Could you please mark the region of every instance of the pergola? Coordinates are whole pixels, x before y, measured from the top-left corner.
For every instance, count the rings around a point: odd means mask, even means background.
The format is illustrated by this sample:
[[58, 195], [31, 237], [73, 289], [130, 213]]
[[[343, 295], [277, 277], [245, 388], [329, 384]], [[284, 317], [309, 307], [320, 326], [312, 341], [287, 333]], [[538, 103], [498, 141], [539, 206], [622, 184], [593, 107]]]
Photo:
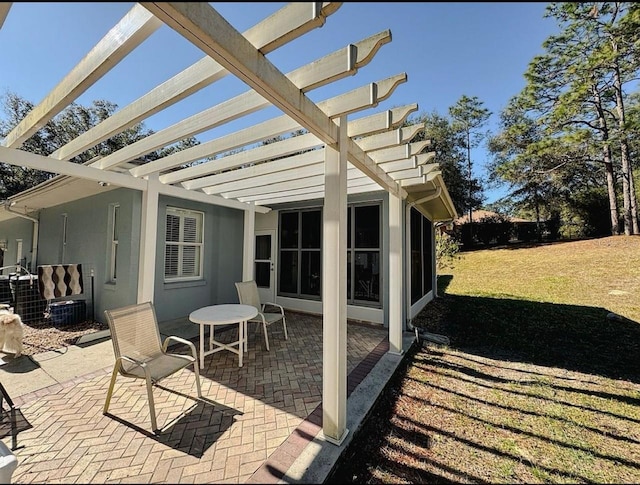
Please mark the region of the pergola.
[[[346, 229], [347, 195], [382, 190], [389, 192], [389, 283], [389, 332], [390, 352], [402, 353], [403, 315], [403, 236], [404, 200], [433, 220], [449, 220], [455, 212], [432, 152], [427, 152], [429, 141], [410, 142], [424, 127], [404, 125], [408, 115], [418, 109], [417, 103], [353, 119], [348, 116], [375, 107], [408, 79], [405, 73], [399, 74], [315, 103], [305, 93], [353, 74], [371, 61], [381, 46], [392, 40], [388, 30], [352, 44], [285, 74], [264, 55], [320, 26], [341, 6], [341, 2], [293, 2], [241, 34], [206, 2], [140, 3], [138, 2], [0, 143], [0, 162], [142, 191], [143, 205], [137, 301], [153, 301], [158, 204], [160, 194], [244, 210], [243, 278], [252, 279], [255, 213], [265, 213], [279, 203], [323, 198], [323, 281], [331, 283], [323, 284], [323, 432], [326, 439], [339, 445], [346, 435], [346, 340]], [[205, 53], [204, 57], [46, 157], [21, 150], [22, 144], [137, 47], [164, 23]], [[228, 75], [232, 74], [249, 86], [246, 92], [221, 102], [104, 157], [79, 165], [68, 160]], [[283, 114], [156, 160], [140, 163], [145, 154], [243, 117], [272, 105]], [[11, 3], [0, 3], [0, 29], [10, 11]], [[266, 144], [261, 142], [279, 136], [283, 140]], [[283, 136], [299, 130], [299, 136]]]

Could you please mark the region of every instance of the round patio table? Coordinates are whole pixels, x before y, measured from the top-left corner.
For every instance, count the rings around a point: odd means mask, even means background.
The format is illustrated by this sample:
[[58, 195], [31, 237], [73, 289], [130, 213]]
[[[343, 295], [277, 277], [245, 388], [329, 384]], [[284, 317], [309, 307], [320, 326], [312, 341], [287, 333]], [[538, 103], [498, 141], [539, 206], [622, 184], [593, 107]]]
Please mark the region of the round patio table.
[[[204, 358], [208, 355], [223, 350], [227, 350], [237, 354], [239, 357], [239, 367], [242, 367], [243, 352], [247, 350], [247, 321], [254, 317], [258, 314], [258, 310], [254, 307], [250, 305], [238, 304], [219, 304], [201, 308], [190, 313], [189, 320], [192, 322], [200, 325], [200, 367], [204, 368]], [[222, 325], [229, 325], [232, 324], [238, 324], [238, 340], [230, 343], [224, 343], [215, 339], [215, 327]], [[205, 342], [204, 329], [207, 324], [210, 328], [209, 335], [209, 343], [208, 350], [205, 351]]]

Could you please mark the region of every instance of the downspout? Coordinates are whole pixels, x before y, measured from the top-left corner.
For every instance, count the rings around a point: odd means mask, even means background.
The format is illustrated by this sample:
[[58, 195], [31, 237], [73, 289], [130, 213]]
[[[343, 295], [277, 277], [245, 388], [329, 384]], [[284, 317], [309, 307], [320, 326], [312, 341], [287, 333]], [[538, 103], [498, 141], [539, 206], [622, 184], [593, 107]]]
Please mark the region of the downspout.
[[15, 202], [11, 202], [4, 200], [4, 206], [5, 210], [22, 218], [29, 220], [33, 222], [32, 249], [32, 262], [31, 260], [32, 272], [36, 268], [37, 258], [38, 245], [39, 223], [39, 219], [35, 217], [29, 216], [13, 209], [12, 210], [12, 206], [15, 205]]
[[[415, 205], [423, 203], [436, 198], [440, 196], [442, 192], [441, 186], [437, 186], [434, 193], [408, 203], [406, 209], [405, 222], [405, 226], [409, 231], [405, 230], [405, 269], [406, 267], [405, 276], [405, 288], [407, 288], [406, 297], [406, 302], [407, 316], [406, 320], [407, 330], [413, 332], [417, 330], [412, 324], [412, 318], [409, 317], [411, 308], [411, 256], [411, 239], [410, 235], [411, 227], [411, 210]], [[435, 268], [433, 268], [434, 272], [435, 275]], [[407, 232], [409, 233], [407, 237]]]

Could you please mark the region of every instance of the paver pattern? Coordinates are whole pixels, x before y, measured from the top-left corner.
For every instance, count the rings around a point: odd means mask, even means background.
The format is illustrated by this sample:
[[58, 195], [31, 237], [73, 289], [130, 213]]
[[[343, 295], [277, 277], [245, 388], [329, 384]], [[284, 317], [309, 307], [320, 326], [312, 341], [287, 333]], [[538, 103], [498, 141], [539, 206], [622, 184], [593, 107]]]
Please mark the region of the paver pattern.
[[[270, 328], [270, 352], [265, 349], [261, 329], [249, 326], [249, 349], [240, 368], [237, 355], [224, 351], [208, 356], [201, 371], [202, 399], [197, 400], [193, 372], [187, 369], [159, 383], [154, 389], [157, 418], [161, 431], [158, 436], [152, 433], [144, 381], [118, 377], [108, 416], [102, 413], [111, 368], [38, 392], [28, 401], [20, 403], [20, 410], [32, 427], [19, 433], [16, 454], [20, 463], [13, 476], [14, 483], [276, 483], [308, 443], [321, 430], [322, 366], [322, 323], [321, 318], [292, 313], [287, 319], [289, 339], [285, 341], [280, 326]], [[386, 328], [350, 323], [348, 327], [348, 386], [350, 393], [388, 348]], [[234, 328], [224, 332], [216, 331], [216, 337], [234, 339]], [[4, 437], [5, 443], [10, 446], [11, 437]]]

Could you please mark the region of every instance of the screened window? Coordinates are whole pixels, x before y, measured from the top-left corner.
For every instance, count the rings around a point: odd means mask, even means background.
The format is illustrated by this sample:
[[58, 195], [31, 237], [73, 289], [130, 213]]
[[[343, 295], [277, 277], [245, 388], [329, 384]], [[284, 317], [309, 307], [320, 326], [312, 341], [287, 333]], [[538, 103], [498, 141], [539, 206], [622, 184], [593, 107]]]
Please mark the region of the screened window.
[[202, 278], [203, 228], [204, 214], [200, 212], [174, 208], [167, 208], [166, 221], [165, 252], [165, 280], [171, 281], [175, 280], [198, 279]]
[[282, 212], [280, 216], [280, 239], [279, 293], [283, 295], [312, 297], [319, 298], [321, 294], [321, 237], [322, 215], [320, 208], [307, 210]]
[[432, 290], [433, 265], [432, 262], [432, 226], [430, 221], [422, 216], [417, 210], [412, 208], [410, 217], [411, 245], [411, 300], [412, 304], [416, 302], [430, 291]]
[[380, 206], [378, 203], [370, 205], [352, 205], [348, 207], [347, 224], [347, 300], [351, 303], [380, 303], [380, 256], [381, 226], [380, 219], [381, 215]]
[[[310, 297], [321, 298], [322, 255], [321, 251], [322, 239], [322, 213], [319, 209], [280, 212], [280, 235], [278, 292], [284, 296]], [[349, 303], [376, 305], [380, 305], [381, 261], [381, 207], [379, 203], [373, 204], [348, 205], [347, 222], [347, 298]]]
[[108, 278], [109, 282], [115, 283], [117, 278], [118, 247], [119, 241], [119, 205], [115, 204], [110, 206], [110, 242], [109, 265]]

